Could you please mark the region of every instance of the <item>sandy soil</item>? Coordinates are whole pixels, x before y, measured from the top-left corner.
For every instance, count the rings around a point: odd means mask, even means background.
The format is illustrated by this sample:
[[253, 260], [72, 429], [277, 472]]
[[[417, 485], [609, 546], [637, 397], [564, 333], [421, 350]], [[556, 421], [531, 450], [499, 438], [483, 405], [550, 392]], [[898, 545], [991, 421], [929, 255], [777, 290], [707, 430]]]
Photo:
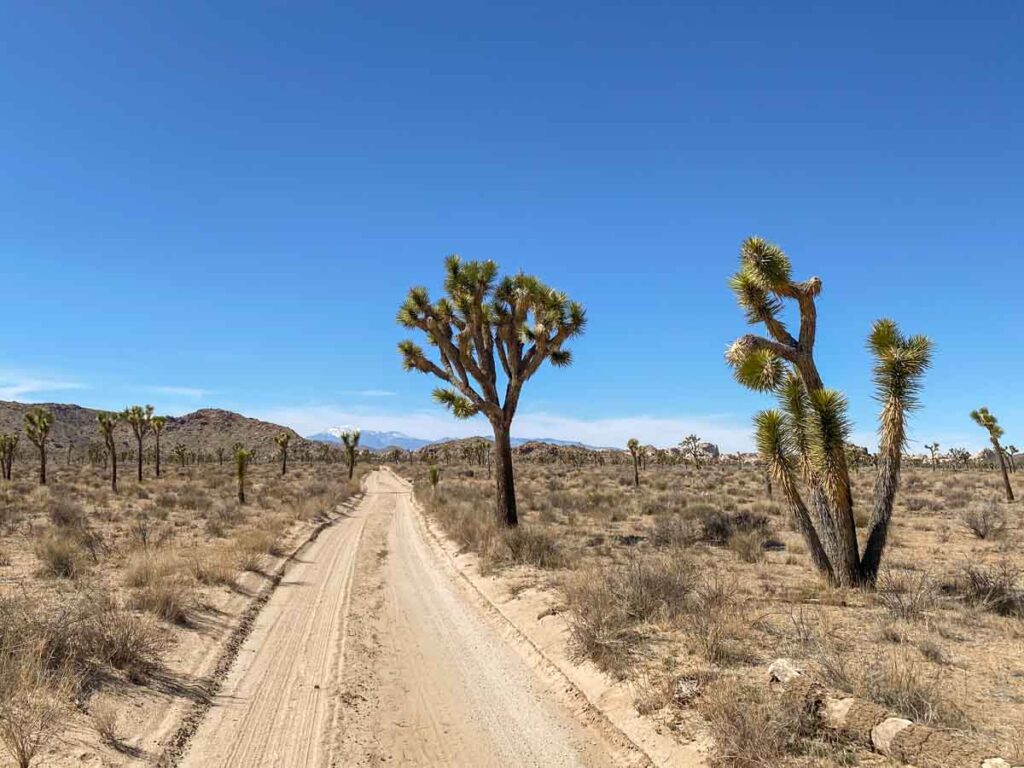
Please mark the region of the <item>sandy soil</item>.
[[605, 766], [637, 763], [639, 759], [604, 729], [577, 719], [564, 679], [546, 672], [505, 638], [502, 627], [452, 573], [437, 549], [426, 540], [405, 484], [389, 474], [380, 471], [368, 477], [365, 498], [350, 517], [329, 528], [303, 553], [268, 602], [180, 764], [187, 766], [320, 766], [427, 765]]

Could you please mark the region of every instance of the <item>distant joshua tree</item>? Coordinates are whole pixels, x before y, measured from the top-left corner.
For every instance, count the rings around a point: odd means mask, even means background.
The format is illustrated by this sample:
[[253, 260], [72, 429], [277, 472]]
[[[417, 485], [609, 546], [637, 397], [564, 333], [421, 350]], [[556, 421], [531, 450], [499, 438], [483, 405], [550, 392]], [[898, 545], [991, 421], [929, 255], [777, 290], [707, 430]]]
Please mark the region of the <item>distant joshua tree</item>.
[[11, 480], [13, 463], [16, 454], [19, 437], [17, 434], [2, 434], [0, 437], [0, 468], [4, 480]]
[[343, 444], [346, 456], [348, 471], [348, 478], [352, 480], [357, 457], [357, 451], [361, 434], [359, 429], [346, 431], [341, 433], [340, 438]]
[[130, 426], [135, 437], [137, 445], [137, 479], [140, 484], [143, 480], [143, 439], [150, 428], [154, 410], [152, 405], [141, 406], [135, 405], [126, 408], [123, 412], [122, 417]]
[[248, 465], [253, 456], [253, 451], [245, 449], [241, 444], [236, 444], [234, 448], [234, 454], [237, 480], [238, 484], [238, 500], [240, 504], [246, 504], [245, 489], [245, 480]]
[[38, 406], [33, 408], [24, 415], [25, 432], [29, 439], [39, 451], [40, 463], [39, 481], [42, 486], [47, 484], [46, 465], [47, 442], [54, 420], [54, 416], [50, 411]]
[[154, 454], [155, 462], [155, 476], [159, 479], [161, 468], [161, 461], [160, 440], [162, 432], [167, 425], [167, 416], [153, 416], [150, 421], [150, 427], [153, 432], [155, 440], [155, 450]]
[[1004, 484], [1006, 499], [1009, 503], [1015, 500], [1008, 474], [1004, 454], [999, 441], [1004, 432], [996, 417], [990, 413], [986, 406], [970, 412], [971, 419], [987, 431], [998, 461]]
[[701, 459], [703, 452], [702, 441], [697, 435], [691, 434], [684, 439], [679, 445], [685, 455], [689, 456], [695, 467], [698, 471], [701, 467]]
[[[893, 321], [884, 319], [874, 322], [867, 345], [875, 360], [874, 375], [877, 397], [882, 405], [880, 417], [880, 447], [872, 513], [863, 555], [858, 550], [854, 503], [845, 448], [850, 429], [845, 396], [824, 386], [815, 362], [816, 300], [822, 286], [817, 276], [801, 283], [792, 280], [790, 259], [776, 246], [757, 237], [745, 240], [740, 251], [740, 269], [729, 282], [750, 324], [763, 324], [768, 336], [744, 335], [733, 343], [726, 356], [739, 383], [753, 390], [777, 394], [782, 410], [764, 410], [755, 417], [757, 447], [783, 491], [817, 569], [831, 582], [846, 585], [874, 585], [882, 559], [899, 481], [902, 453], [906, 443], [906, 417], [917, 405], [921, 380], [930, 363], [932, 342], [924, 336], [905, 337]], [[800, 319], [798, 337], [792, 336], [780, 315], [786, 301], [797, 303]], [[819, 528], [815, 526], [800, 493], [800, 480], [808, 485]]]
[[1005, 451], [1010, 467], [1011, 473], [1015, 473], [1016, 469], [1015, 464], [1015, 456], [1018, 455], [1019, 451], [1016, 446], [1012, 445], [1005, 446]]
[[968, 450], [961, 448], [951, 448], [948, 452], [948, 457], [954, 468], [954, 470], [961, 467], [966, 468], [970, 465], [971, 454]]
[[172, 449], [172, 454], [180, 463], [183, 470], [185, 469], [188, 457], [188, 452], [186, 446], [181, 443], [177, 443]]
[[[447, 384], [434, 390], [433, 398], [457, 417], [467, 419], [482, 413], [490, 422], [495, 438], [496, 515], [507, 527], [518, 524], [510, 432], [523, 386], [546, 360], [559, 367], [571, 364], [571, 353], [563, 345], [583, 332], [586, 319], [583, 306], [524, 273], [498, 279], [498, 266], [494, 261], [462, 262], [456, 254], [446, 258], [445, 297], [432, 304], [426, 288], [413, 287], [398, 314], [398, 321], [405, 327], [422, 331], [437, 350], [440, 364], [429, 359], [422, 348], [409, 339], [399, 344], [405, 370], [432, 374]], [[504, 394], [499, 392], [499, 369], [504, 377]]]
[[432, 495], [436, 496], [437, 488], [438, 487], [441, 475], [440, 469], [436, 466], [431, 466], [429, 469], [429, 480], [432, 490]]
[[284, 476], [287, 471], [287, 464], [288, 448], [290, 440], [290, 433], [282, 431], [274, 438], [279, 450], [281, 461], [281, 475]]
[[640, 457], [642, 450], [639, 440], [635, 438], [630, 438], [627, 443], [627, 448], [632, 458], [634, 473], [634, 485], [638, 488], [640, 484], [639, 469]]
[[111, 462], [111, 487], [113, 492], [117, 494], [117, 453], [114, 432], [117, 424], [120, 419], [120, 415], [115, 413], [102, 411], [97, 414], [97, 420], [100, 433]]
[[940, 445], [937, 441], [923, 446], [930, 451], [931, 457], [931, 463], [933, 471], [937, 468], [937, 459], [939, 452]]

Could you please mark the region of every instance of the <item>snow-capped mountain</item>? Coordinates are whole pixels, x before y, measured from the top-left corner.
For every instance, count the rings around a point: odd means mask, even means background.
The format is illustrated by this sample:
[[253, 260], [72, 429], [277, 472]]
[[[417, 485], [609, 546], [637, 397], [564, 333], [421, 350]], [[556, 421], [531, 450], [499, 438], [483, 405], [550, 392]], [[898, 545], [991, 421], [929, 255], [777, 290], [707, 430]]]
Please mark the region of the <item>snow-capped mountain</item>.
[[[390, 447], [397, 447], [407, 450], [414, 450], [434, 441], [411, 437], [401, 432], [390, 431], [386, 432], [367, 430], [362, 430], [360, 437], [360, 447], [375, 451], [384, 450]], [[346, 426], [330, 427], [323, 432], [308, 437], [309, 440], [332, 443], [340, 443], [340, 435], [346, 431], [351, 431], [354, 427]]]

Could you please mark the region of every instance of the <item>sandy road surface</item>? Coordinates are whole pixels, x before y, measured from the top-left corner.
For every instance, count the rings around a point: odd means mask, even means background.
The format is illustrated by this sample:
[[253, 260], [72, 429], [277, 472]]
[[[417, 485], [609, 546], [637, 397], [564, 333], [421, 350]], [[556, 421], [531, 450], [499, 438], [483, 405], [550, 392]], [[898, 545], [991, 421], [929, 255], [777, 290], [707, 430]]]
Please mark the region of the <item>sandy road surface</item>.
[[325, 531], [302, 555], [267, 603], [214, 703], [180, 763], [185, 766], [275, 766], [279, 767], [408, 765], [509, 766], [607, 766], [630, 762], [601, 728], [585, 725], [572, 714], [562, 681], [547, 675], [509, 643], [499, 626], [455, 578], [425, 538], [405, 485], [384, 471], [369, 476], [366, 495], [352, 515]]

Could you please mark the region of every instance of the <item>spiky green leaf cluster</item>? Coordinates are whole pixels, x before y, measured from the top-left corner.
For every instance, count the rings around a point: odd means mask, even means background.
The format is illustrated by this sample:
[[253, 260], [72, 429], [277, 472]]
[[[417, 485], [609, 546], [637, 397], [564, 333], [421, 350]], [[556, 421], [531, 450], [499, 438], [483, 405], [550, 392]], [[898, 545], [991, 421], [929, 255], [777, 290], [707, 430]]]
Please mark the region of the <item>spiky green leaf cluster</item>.
[[48, 438], [50, 430], [54, 421], [54, 416], [49, 410], [36, 406], [24, 415], [25, 432], [31, 442], [39, 448]]
[[435, 401], [449, 410], [456, 418], [463, 419], [467, 419], [471, 418], [479, 413], [479, 409], [467, 398], [450, 389], [440, 387], [433, 389], [432, 396]]
[[999, 425], [996, 417], [991, 413], [987, 407], [982, 407], [971, 412], [970, 416], [978, 425], [987, 430], [991, 439], [997, 440], [1004, 436], [1004, 429]]
[[784, 362], [769, 349], [754, 349], [740, 355], [736, 355], [733, 367], [733, 374], [736, 381], [745, 387], [758, 392], [766, 392], [777, 391], [781, 385], [788, 369]]

